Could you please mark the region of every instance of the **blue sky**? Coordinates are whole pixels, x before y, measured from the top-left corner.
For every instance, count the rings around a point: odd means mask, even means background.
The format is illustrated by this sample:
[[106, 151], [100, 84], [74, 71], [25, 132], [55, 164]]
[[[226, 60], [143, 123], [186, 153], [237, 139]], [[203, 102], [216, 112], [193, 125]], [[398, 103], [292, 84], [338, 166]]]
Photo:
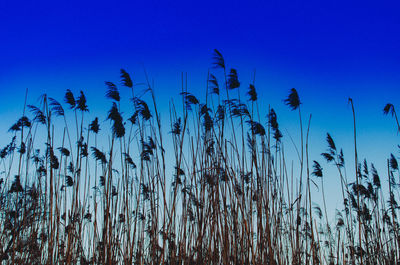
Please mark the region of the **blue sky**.
[[[113, 3], [106, 1], [18, 1], [7, 1], [0, 3], [2, 40], [1, 45], [0, 90], [11, 94], [29, 87], [33, 94], [40, 91], [63, 90], [76, 79], [88, 90], [93, 89], [86, 84], [97, 79], [100, 83], [116, 74], [121, 67], [126, 68], [135, 75], [142, 73], [142, 63], [158, 83], [170, 82], [180, 76], [180, 72], [185, 71], [196, 81], [203, 78], [211, 64], [211, 52], [215, 47], [222, 52], [230, 66], [237, 68], [241, 77], [250, 79], [252, 70], [257, 69], [257, 82], [266, 93], [279, 93], [280, 98], [291, 87], [299, 88], [301, 94], [310, 94], [313, 100], [319, 100], [329, 90], [338, 95], [330, 99], [336, 101], [349, 96], [359, 99], [376, 98], [379, 91], [384, 91], [383, 101], [398, 99], [397, 87], [399, 83], [400, 55], [398, 50], [400, 39], [400, 20], [398, 13], [400, 6], [398, 2], [353, 1], [245, 1], [204, 1], [198, 2], [182, 1], [120, 1]], [[162, 91], [175, 91], [175, 87], [162, 87]], [[35, 89], [36, 84], [42, 87]]]
[[137, 82], [145, 81], [143, 71], [144, 66], [155, 85], [156, 96], [162, 112], [167, 112], [169, 99], [179, 94], [181, 72], [188, 72], [189, 90], [198, 95], [203, 95], [207, 72], [211, 66], [211, 56], [214, 48], [220, 49], [229, 67], [237, 68], [243, 86], [242, 90], [246, 90], [256, 70], [256, 86], [263, 107], [269, 104], [276, 109], [285, 135], [286, 130], [296, 137], [297, 117], [282, 102], [292, 87], [297, 89], [303, 102], [303, 111], [305, 115], [313, 114], [311, 133], [314, 158], [320, 160], [319, 154], [325, 150], [325, 133], [330, 132], [351, 156], [352, 134], [351, 111], [347, 102], [348, 97], [352, 97], [356, 107], [359, 134], [360, 156], [380, 160], [383, 165], [390, 152], [397, 152], [398, 137], [393, 119], [382, 115], [383, 107], [388, 101], [399, 107], [400, 63], [400, 3], [396, 1], [243, 1], [82, 1], [4, 1], [0, 3], [0, 29], [1, 33], [0, 52], [0, 112], [2, 116], [0, 127], [5, 136], [11, 123], [20, 117], [25, 89], [29, 89], [28, 103], [35, 104], [38, 97], [44, 92], [61, 101], [66, 89], [70, 89], [77, 93], [82, 89], [87, 94], [89, 106], [94, 114], [105, 117], [108, 104], [104, 99], [105, 88], [104, 81], [119, 82], [119, 68], [126, 68]]

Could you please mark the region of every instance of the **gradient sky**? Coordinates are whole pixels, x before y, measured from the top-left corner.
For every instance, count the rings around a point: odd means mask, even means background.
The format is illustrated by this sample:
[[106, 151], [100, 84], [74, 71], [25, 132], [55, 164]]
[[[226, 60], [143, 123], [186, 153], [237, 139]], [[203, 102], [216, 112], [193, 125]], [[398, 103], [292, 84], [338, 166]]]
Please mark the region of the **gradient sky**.
[[[244, 91], [251, 81], [256, 69], [256, 86], [263, 107], [269, 104], [276, 109], [284, 135], [291, 134], [297, 138], [297, 116], [282, 103], [290, 88], [295, 87], [300, 94], [304, 115], [314, 114], [311, 129], [313, 159], [321, 160], [319, 154], [326, 150], [325, 135], [330, 132], [339, 146], [348, 151], [348, 158], [352, 159], [352, 123], [351, 110], [347, 102], [348, 97], [352, 97], [356, 107], [360, 154], [383, 166], [390, 152], [397, 153], [398, 136], [393, 118], [382, 116], [383, 105], [390, 102], [400, 109], [400, 50], [400, 1], [390, 1], [188, 1], [15, 1], [5, 0], [0, 2], [0, 112], [1, 118], [0, 127], [2, 139], [10, 137], [6, 132], [12, 123], [20, 116], [25, 90], [29, 88], [28, 103], [36, 105], [36, 99], [44, 92], [61, 101], [66, 88], [78, 93], [82, 89], [87, 94], [90, 111], [104, 117], [110, 104], [104, 100], [105, 87], [104, 81], [119, 82], [119, 68], [125, 68], [137, 82], [144, 82], [143, 66], [154, 81], [154, 87], [161, 111], [167, 111], [169, 99], [179, 94], [181, 72], [188, 72], [188, 89], [198, 95], [202, 95], [214, 47], [220, 49], [229, 67], [237, 68]], [[286, 138], [287, 146], [291, 142]]]

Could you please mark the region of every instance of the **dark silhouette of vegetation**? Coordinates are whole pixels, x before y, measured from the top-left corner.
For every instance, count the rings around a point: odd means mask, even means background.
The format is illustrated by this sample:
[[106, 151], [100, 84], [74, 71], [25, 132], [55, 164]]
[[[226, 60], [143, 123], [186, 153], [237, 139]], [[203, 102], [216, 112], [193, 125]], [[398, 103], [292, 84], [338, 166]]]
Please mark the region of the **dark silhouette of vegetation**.
[[[266, 120], [260, 118], [259, 96], [254, 83], [248, 85], [245, 97], [240, 92], [242, 85], [234, 68], [228, 68], [222, 54], [215, 49], [212, 57], [215, 74], [208, 74], [206, 99], [202, 100], [188, 91], [184, 81], [179, 100], [170, 102], [170, 128], [162, 127], [152, 86], [146, 79], [145, 93], [137, 93], [138, 87], [127, 71], [120, 69], [120, 83], [105, 82], [105, 96], [111, 103], [111, 108], [103, 116], [88, 118], [89, 106], [83, 90], [75, 97], [72, 90], [67, 89], [64, 98], [65, 107], [58, 100], [42, 95], [39, 106], [27, 105], [28, 113], [24, 113], [8, 130], [13, 139], [0, 150], [0, 162], [3, 168], [0, 174], [0, 257], [2, 264], [400, 264], [399, 212], [399, 166], [396, 155], [390, 154], [387, 159], [387, 181], [382, 180], [375, 166], [358, 157], [355, 113], [353, 102], [350, 98], [354, 125], [354, 175], [349, 174], [342, 149], [335, 143], [333, 134], [327, 133], [326, 139], [327, 149], [321, 153], [322, 161], [309, 158], [309, 146], [310, 114], [307, 130], [303, 130], [300, 96], [293, 87], [284, 102], [290, 110], [299, 111], [299, 143], [294, 142], [300, 168], [289, 168], [284, 142], [285, 138], [280, 129], [275, 109], [268, 106]], [[338, 178], [343, 204], [336, 210], [334, 222], [330, 221], [326, 203], [325, 178]], [[384, 108], [384, 113], [393, 115], [400, 131], [394, 106], [388, 103]], [[123, 110], [122, 100], [130, 98], [131, 109]], [[326, 170], [332, 165], [338, 174], [327, 174]], [[322, 208], [314, 202], [323, 201]], [[125, 111], [132, 111], [126, 119]], [[221, 83], [216, 80], [222, 74]]]

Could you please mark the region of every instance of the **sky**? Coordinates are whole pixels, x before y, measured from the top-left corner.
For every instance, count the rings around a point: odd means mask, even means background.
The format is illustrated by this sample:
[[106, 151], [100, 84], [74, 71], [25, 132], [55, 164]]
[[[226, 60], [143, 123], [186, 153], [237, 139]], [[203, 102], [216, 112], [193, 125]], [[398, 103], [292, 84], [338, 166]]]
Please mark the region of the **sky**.
[[178, 96], [181, 86], [181, 72], [188, 72], [188, 90], [203, 97], [208, 71], [217, 72], [212, 66], [212, 51], [217, 48], [223, 55], [228, 67], [237, 69], [244, 92], [255, 75], [255, 82], [261, 104], [266, 109], [269, 104], [277, 111], [283, 133], [296, 139], [298, 130], [297, 116], [282, 101], [293, 86], [299, 92], [305, 117], [312, 113], [311, 134], [312, 159], [321, 160], [319, 154], [326, 149], [325, 135], [328, 131], [352, 158], [352, 118], [348, 98], [352, 98], [356, 107], [359, 150], [361, 155], [383, 165], [391, 152], [399, 155], [397, 147], [399, 138], [394, 120], [381, 114], [384, 106], [389, 101], [399, 108], [400, 62], [400, 3], [396, 1], [211, 1], [35, 1], [26, 0], [16, 1], [2, 0], [0, 4], [0, 116], [1, 141], [10, 136], [7, 131], [11, 124], [20, 116], [24, 101], [25, 92], [28, 87], [28, 104], [36, 104], [39, 96], [44, 92], [61, 101], [67, 88], [77, 93], [82, 89], [87, 96], [90, 112], [105, 116], [109, 104], [104, 98], [106, 88], [103, 81], [119, 82], [119, 70], [124, 67], [131, 75], [135, 82], [145, 82], [144, 68], [149, 75], [162, 113], [167, 113], [170, 99]]

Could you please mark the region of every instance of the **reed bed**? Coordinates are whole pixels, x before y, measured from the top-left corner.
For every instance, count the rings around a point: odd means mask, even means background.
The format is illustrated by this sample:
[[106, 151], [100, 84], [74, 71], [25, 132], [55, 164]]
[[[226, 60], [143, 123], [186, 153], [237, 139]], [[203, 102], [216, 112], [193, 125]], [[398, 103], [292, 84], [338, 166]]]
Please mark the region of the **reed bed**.
[[[298, 117], [300, 142], [295, 143], [300, 167], [294, 170], [287, 158], [276, 111], [269, 106], [267, 118], [261, 118], [257, 92], [254, 83], [247, 86], [240, 83], [236, 69], [227, 69], [223, 56], [215, 49], [213, 56], [214, 65], [213, 73], [208, 76], [205, 99], [201, 101], [188, 89], [183, 75], [181, 92], [175, 101], [170, 102], [168, 126], [162, 126], [155, 95], [149, 80], [145, 80], [145, 93], [138, 93], [139, 87], [125, 70], [121, 70], [121, 83], [124, 93], [112, 82], [105, 82], [105, 94], [109, 101], [110, 107], [106, 117], [90, 117], [84, 92], [74, 93], [68, 89], [60, 101], [43, 94], [37, 107], [25, 103], [22, 116], [8, 129], [12, 135], [10, 143], [0, 150], [1, 175], [0, 184], [0, 258], [3, 264], [400, 264], [400, 243], [398, 217], [399, 183], [396, 179], [399, 172], [398, 162], [393, 154], [388, 156], [386, 178], [383, 182], [374, 166], [358, 157], [355, 113], [353, 107], [354, 129], [354, 164], [347, 164], [342, 150], [336, 146], [333, 138], [327, 133], [327, 148], [320, 157], [310, 158], [308, 153], [310, 116], [302, 116], [300, 95], [293, 88], [284, 102]], [[340, 190], [343, 200], [342, 208], [335, 211], [335, 222], [329, 222], [324, 191], [324, 173], [321, 165], [335, 168], [340, 182]], [[130, 92], [130, 109], [121, 109], [121, 96]], [[387, 103], [383, 112], [393, 116], [400, 131], [394, 106]], [[346, 167], [354, 169], [355, 175], [346, 175]], [[322, 197], [323, 205], [319, 206], [313, 202]], [[320, 192], [313, 191], [310, 185], [318, 185]], [[130, 118], [124, 118], [123, 113], [132, 112]]]

